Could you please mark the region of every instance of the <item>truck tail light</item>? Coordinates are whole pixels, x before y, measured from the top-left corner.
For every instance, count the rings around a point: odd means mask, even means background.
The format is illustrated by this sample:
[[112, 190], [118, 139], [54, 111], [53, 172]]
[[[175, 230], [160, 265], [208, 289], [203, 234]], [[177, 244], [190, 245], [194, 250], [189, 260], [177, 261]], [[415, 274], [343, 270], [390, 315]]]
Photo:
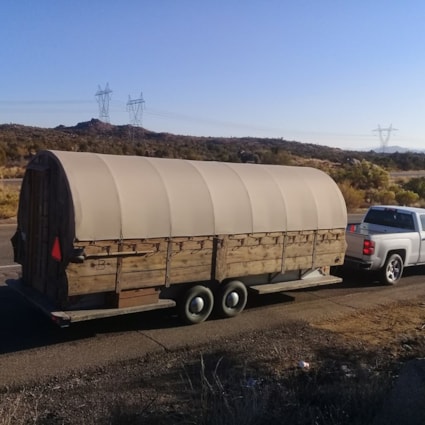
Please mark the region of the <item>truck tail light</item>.
[[61, 249], [60, 244], [59, 237], [55, 237], [51, 253], [52, 258], [56, 261], [60, 262], [62, 259]]
[[373, 241], [369, 240], [364, 240], [363, 245], [363, 255], [373, 255], [374, 253], [375, 248], [375, 244]]

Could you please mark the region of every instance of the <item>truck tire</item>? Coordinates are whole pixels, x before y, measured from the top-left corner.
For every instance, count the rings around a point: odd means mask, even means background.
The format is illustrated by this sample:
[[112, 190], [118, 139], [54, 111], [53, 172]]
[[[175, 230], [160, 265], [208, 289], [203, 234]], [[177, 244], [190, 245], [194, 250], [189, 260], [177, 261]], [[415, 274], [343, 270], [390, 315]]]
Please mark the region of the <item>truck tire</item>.
[[178, 303], [178, 313], [181, 320], [187, 324], [196, 324], [205, 321], [211, 314], [214, 304], [214, 299], [212, 291], [204, 285], [198, 285], [192, 287], [186, 291]]
[[388, 256], [386, 260], [384, 265], [380, 271], [380, 280], [383, 284], [390, 285], [394, 285], [398, 283], [402, 276], [403, 270], [403, 260], [399, 254], [393, 253]]
[[246, 305], [248, 295], [246, 286], [242, 282], [234, 280], [221, 285], [217, 292], [216, 297], [216, 312], [218, 316], [227, 318], [236, 316], [243, 311]]

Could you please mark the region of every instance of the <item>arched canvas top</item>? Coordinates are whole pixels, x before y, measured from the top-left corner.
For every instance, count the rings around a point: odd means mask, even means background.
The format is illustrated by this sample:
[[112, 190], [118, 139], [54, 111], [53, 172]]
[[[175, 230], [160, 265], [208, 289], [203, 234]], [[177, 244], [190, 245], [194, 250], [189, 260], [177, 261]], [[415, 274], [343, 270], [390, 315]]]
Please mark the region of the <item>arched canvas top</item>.
[[71, 195], [76, 239], [81, 241], [119, 239], [210, 235], [341, 228], [346, 228], [347, 216], [345, 202], [335, 182], [326, 174], [314, 168], [270, 165], [209, 162], [184, 160], [55, 151], [42, 151], [38, 155], [47, 155], [59, 162], [68, 183]]

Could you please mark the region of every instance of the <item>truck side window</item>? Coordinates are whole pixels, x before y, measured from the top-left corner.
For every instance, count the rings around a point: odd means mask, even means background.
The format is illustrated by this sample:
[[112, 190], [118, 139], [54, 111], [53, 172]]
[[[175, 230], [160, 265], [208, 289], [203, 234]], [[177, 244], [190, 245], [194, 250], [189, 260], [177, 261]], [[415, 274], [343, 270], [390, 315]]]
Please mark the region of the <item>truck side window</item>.
[[400, 223], [400, 227], [409, 230], [414, 230], [414, 224], [412, 216], [409, 214], [399, 214]]
[[421, 214], [420, 216], [421, 226], [423, 231], [425, 231], [425, 214]]

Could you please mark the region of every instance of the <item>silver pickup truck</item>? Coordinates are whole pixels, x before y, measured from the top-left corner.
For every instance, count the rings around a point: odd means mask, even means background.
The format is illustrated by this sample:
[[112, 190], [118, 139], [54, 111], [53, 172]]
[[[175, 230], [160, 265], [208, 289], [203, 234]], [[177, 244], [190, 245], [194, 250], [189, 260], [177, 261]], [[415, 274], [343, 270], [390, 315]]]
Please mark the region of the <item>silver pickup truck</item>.
[[408, 207], [390, 206], [371, 206], [360, 224], [348, 224], [346, 235], [347, 247], [344, 266], [350, 268], [354, 268], [372, 271], [378, 271], [381, 282], [390, 285], [396, 284], [401, 278], [404, 267], [425, 264], [425, 209]]

